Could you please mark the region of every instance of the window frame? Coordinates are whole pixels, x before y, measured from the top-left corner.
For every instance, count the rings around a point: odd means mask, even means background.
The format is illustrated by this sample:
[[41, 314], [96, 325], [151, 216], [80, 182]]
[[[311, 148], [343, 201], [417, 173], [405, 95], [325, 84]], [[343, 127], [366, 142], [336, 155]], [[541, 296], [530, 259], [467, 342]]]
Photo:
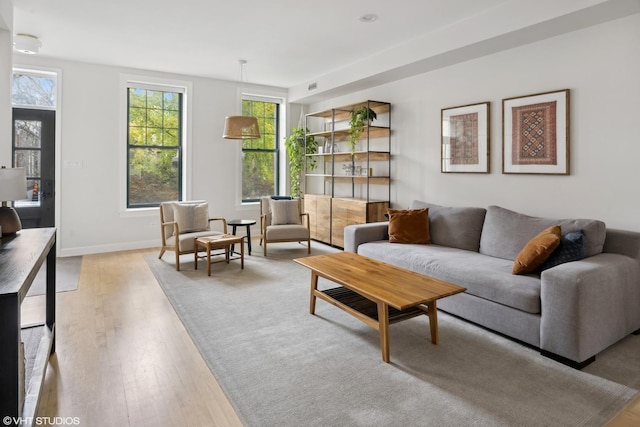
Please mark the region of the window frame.
[[120, 217], [151, 216], [156, 215], [159, 204], [147, 204], [143, 206], [128, 206], [129, 178], [129, 147], [128, 104], [129, 100], [128, 91], [131, 87], [149, 90], [156, 90], [174, 92], [182, 93], [182, 109], [180, 117], [181, 127], [181, 157], [179, 161], [180, 175], [179, 185], [181, 189], [180, 196], [181, 200], [188, 200], [191, 196], [191, 186], [192, 178], [189, 172], [192, 165], [191, 153], [192, 103], [192, 83], [187, 81], [167, 79], [138, 75], [122, 74], [120, 88], [121, 123], [120, 130], [120, 190]]
[[240, 147], [240, 154], [241, 158], [240, 163], [239, 179], [240, 183], [239, 188], [239, 196], [241, 205], [247, 205], [254, 204], [259, 202], [259, 198], [249, 198], [245, 199], [243, 192], [244, 184], [243, 180], [244, 176], [244, 153], [248, 152], [259, 153], [273, 153], [275, 161], [274, 168], [274, 189], [277, 193], [281, 191], [282, 187], [283, 168], [282, 167], [282, 130], [285, 124], [284, 119], [286, 111], [286, 104], [284, 98], [277, 96], [261, 95], [242, 93], [240, 99], [240, 109], [242, 110], [243, 101], [262, 102], [276, 104], [275, 131], [275, 140], [274, 149], [256, 148], [244, 148], [242, 143]]

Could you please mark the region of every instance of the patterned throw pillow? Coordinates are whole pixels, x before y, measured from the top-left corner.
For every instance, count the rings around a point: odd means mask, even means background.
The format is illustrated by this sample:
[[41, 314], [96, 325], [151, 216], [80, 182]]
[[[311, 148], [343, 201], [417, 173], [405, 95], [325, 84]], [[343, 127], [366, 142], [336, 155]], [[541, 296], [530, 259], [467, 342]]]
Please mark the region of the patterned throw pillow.
[[560, 244], [550, 256], [540, 267], [540, 272], [566, 262], [576, 261], [585, 258], [585, 235], [583, 230], [573, 232], [568, 232], [561, 237]]
[[530, 240], [520, 252], [516, 258], [512, 270], [512, 274], [526, 274], [534, 272], [551, 254], [560, 244], [561, 227], [557, 225], [547, 228]]
[[208, 230], [209, 224], [208, 207], [208, 203], [200, 203], [196, 204], [192, 203], [181, 203], [177, 202], [173, 203], [174, 215], [174, 219], [178, 225], [180, 234], [184, 233]]
[[388, 209], [389, 221], [388, 231], [390, 243], [401, 243], [428, 244], [431, 242], [429, 233], [428, 208], [421, 209], [397, 210], [392, 209]]

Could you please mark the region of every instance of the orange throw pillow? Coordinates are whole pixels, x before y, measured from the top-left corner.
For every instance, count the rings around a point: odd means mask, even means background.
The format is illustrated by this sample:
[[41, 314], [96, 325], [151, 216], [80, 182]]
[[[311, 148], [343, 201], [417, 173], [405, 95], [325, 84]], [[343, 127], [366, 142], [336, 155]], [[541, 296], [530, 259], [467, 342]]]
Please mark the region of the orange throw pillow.
[[430, 243], [428, 212], [428, 207], [421, 209], [397, 210], [388, 209], [389, 219], [389, 239], [390, 243], [403, 243], [426, 244]]
[[512, 274], [526, 274], [534, 272], [551, 254], [559, 246], [561, 235], [561, 227], [557, 225], [545, 229], [527, 243], [517, 256], [512, 270]]

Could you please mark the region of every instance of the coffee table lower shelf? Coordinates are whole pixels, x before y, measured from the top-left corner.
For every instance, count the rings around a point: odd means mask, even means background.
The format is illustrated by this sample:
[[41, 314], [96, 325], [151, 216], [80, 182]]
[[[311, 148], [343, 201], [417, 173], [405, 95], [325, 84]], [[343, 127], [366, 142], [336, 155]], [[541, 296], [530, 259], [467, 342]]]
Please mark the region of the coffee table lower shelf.
[[[374, 302], [347, 288], [343, 287], [338, 287], [320, 291], [318, 291], [335, 301], [329, 301], [330, 303], [337, 302], [347, 307], [341, 307], [342, 309], [349, 308], [360, 314], [368, 317], [373, 320], [378, 321], [378, 305]], [[398, 310], [392, 307], [388, 307], [389, 319], [389, 324], [412, 318], [421, 315], [427, 315], [427, 307], [417, 306], [404, 310]], [[317, 295], [321, 298], [323, 296]]]

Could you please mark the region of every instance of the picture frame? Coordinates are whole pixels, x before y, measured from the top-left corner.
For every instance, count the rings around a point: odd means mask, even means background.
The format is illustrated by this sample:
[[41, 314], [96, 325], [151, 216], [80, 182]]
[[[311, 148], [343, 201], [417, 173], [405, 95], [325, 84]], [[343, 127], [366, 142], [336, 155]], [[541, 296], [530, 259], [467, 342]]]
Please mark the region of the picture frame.
[[441, 109], [441, 173], [490, 173], [490, 135], [489, 131], [490, 115], [490, 102], [472, 104]]
[[502, 99], [503, 174], [525, 174], [570, 175], [569, 149], [570, 89]]

